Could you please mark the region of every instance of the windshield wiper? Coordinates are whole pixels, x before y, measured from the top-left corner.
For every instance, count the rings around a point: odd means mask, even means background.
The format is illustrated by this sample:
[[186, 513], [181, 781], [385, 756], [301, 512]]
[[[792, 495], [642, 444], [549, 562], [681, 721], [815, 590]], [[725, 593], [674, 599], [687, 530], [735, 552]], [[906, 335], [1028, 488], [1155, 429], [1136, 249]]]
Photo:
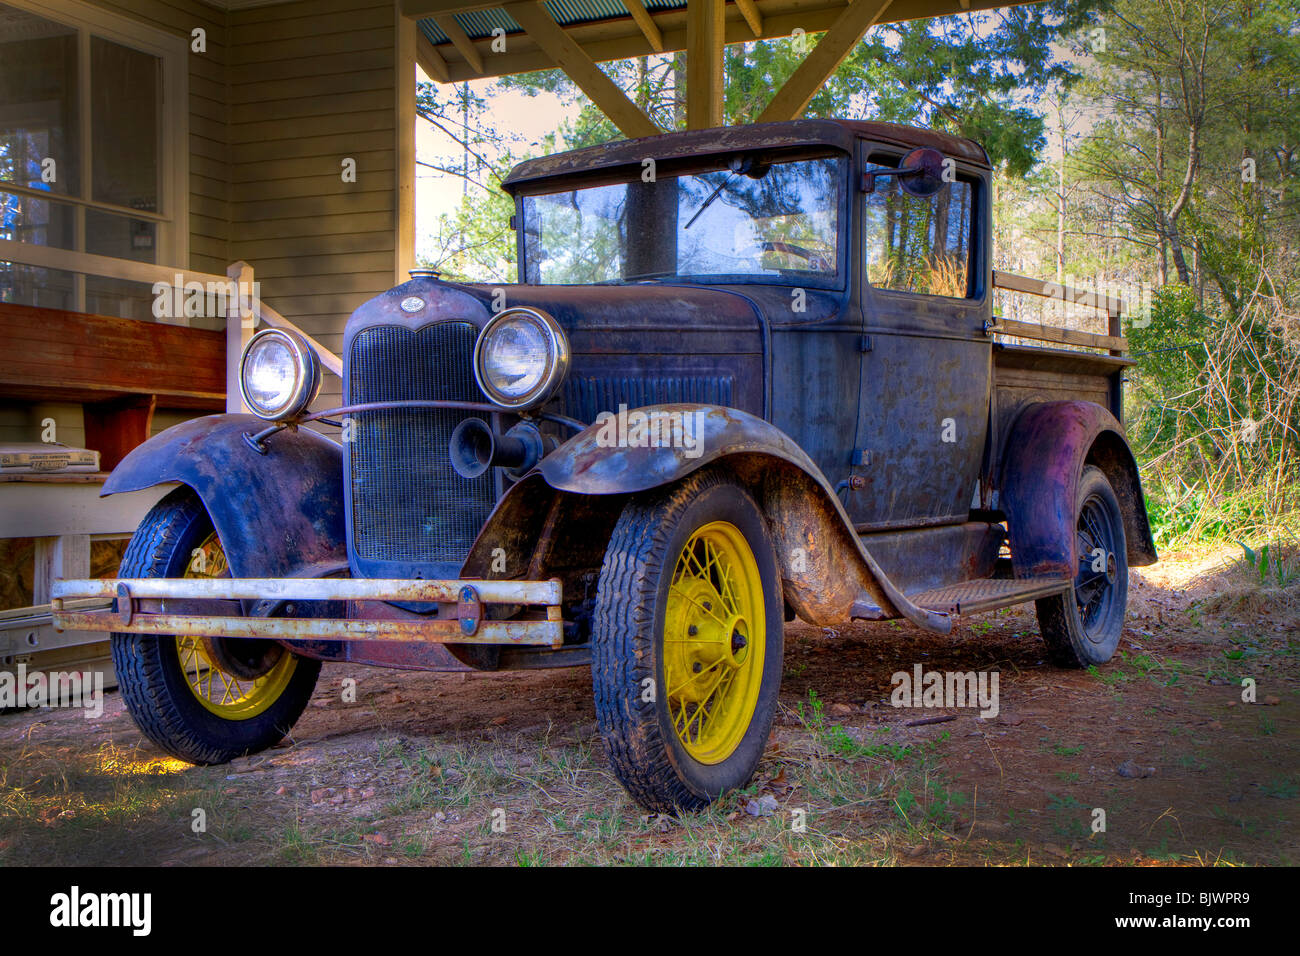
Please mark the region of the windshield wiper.
[[685, 225], [683, 231], [690, 228], [699, 217], [715, 200], [721, 192], [731, 181], [738, 174], [733, 170], [707, 198]]

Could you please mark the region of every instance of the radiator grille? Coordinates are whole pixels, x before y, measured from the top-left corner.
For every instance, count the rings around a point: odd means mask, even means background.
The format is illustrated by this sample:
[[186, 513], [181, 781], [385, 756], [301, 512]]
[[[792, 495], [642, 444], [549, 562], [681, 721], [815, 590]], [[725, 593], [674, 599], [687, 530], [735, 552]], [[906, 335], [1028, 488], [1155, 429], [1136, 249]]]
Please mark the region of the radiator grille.
[[[356, 416], [352, 442], [348, 442], [352, 540], [355, 555], [362, 561], [429, 563], [462, 560], [495, 503], [492, 473], [468, 481], [451, 468], [447, 448], [452, 431], [470, 413], [439, 409], [405, 409], [363, 413]], [[368, 329], [356, 335], [350, 346], [349, 403], [413, 400], [484, 401], [472, 374], [472, 353], [477, 332], [473, 324], [445, 321], [415, 331], [389, 326]]]

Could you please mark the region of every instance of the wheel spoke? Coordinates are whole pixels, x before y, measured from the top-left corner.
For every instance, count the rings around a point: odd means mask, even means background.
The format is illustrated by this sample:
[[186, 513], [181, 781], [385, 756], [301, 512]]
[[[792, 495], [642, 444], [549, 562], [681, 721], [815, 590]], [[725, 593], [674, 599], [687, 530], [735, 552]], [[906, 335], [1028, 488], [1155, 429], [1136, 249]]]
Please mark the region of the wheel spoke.
[[670, 698], [676, 697], [694, 682], [705, 676], [710, 674], [713, 670], [721, 665], [720, 661], [712, 664], [708, 667], [703, 669], [699, 672], [690, 674], [683, 683], [674, 688], [670, 688], [668, 692]]

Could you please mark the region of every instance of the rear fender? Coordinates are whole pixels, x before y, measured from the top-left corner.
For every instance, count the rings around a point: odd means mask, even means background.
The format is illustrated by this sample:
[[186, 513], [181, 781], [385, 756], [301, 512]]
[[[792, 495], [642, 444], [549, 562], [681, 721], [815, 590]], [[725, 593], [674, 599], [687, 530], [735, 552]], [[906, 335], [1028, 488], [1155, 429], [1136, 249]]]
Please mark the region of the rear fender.
[[266, 454], [258, 453], [243, 439], [265, 428], [267, 423], [251, 415], [213, 415], [185, 421], [162, 432], [131, 451], [106, 480], [100, 495], [139, 490], [164, 483], [178, 482], [192, 488], [205, 505], [224, 548], [233, 577], [286, 577], [311, 564], [346, 562], [341, 446], [308, 429], [284, 429], [265, 441]]
[[1102, 406], [1081, 400], [1031, 404], [1020, 414], [1010, 432], [1000, 483], [1000, 506], [1007, 519], [1014, 570], [1017, 577], [1056, 576], [1074, 578], [1077, 567], [1075, 514], [1079, 482], [1084, 467], [1090, 463], [1102, 469], [1116, 494], [1123, 513], [1128, 563], [1132, 567], [1147, 566], [1157, 561], [1137, 466], [1120, 423]]

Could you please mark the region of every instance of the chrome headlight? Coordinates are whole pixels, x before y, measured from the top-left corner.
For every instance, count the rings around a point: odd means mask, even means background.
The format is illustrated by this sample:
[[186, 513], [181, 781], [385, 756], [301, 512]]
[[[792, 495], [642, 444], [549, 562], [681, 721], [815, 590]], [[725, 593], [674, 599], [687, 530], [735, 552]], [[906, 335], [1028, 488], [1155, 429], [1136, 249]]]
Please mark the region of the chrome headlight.
[[563, 330], [552, 316], [537, 308], [517, 307], [504, 310], [489, 321], [477, 339], [474, 352], [474, 372], [478, 385], [493, 403], [512, 410], [526, 410], [541, 406], [551, 398], [566, 376], [570, 360], [569, 344]]
[[266, 420], [282, 420], [300, 415], [315, 398], [320, 388], [321, 377], [319, 360], [303, 338], [296, 333], [281, 329], [264, 329], [253, 336], [243, 352], [240, 368], [240, 389], [245, 403], [256, 416]]

